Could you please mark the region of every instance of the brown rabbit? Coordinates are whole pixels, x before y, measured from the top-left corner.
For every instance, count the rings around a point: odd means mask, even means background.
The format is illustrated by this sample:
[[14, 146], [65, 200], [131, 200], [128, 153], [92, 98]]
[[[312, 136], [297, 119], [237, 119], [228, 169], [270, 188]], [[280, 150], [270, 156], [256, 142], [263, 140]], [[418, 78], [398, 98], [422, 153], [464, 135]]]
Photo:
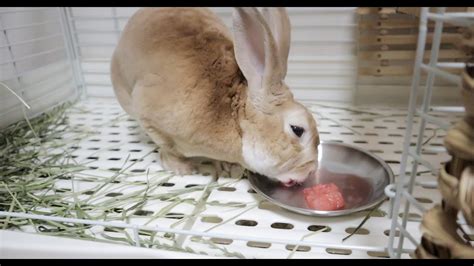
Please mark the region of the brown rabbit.
[[256, 8], [236, 8], [233, 15], [233, 37], [221, 19], [206, 8], [144, 8], [136, 12], [130, 19], [113, 54], [111, 69], [111, 78], [118, 100], [127, 113], [136, 118], [147, 133], [160, 148], [160, 157], [163, 168], [182, 174], [189, 174], [197, 169], [192, 157], [203, 157], [214, 160], [214, 163], [237, 164], [289, 186], [303, 182], [316, 168], [319, 137], [314, 118], [304, 106], [296, 101], [284, 81], [286, 74], [290, 40], [290, 23], [285, 8], [265, 8], [261, 14]]

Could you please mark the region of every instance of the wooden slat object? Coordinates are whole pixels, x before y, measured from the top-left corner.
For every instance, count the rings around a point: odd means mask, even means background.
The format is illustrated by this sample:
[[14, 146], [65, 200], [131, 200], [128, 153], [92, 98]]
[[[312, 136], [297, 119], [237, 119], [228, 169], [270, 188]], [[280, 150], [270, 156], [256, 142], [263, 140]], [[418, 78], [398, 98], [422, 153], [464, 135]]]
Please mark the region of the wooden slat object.
[[[387, 16], [378, 16], [378, 17], [363, 19], [359, 20], [359, 27], [376, 28], [403, 28], [410, 27], [410, 28], [419, 26], [418, 19], [414, 18], [399, 17]], [[430, 21], [428, 25], [430, 27], [434, 27], [434, 22]]]
[[[376, 66], [374, 67], [363, 67], [359, 68], [359, 75], [384, 76], [407, 76], [412, 75], [413, 71], [413, 66]], [[460, 74], [462, 70], [456, 69], [444, 69], [448, 72], [455, 74]]]
[[[388, 76], [404, 76], [411, 77], [413, 70], [413, 64], [416, 53], [416, 47], [418, 40], [418, 33], [419, 21], [418, 14], [421, 8], [387, 7], [358, 8], [359, 22], [358, 27], [359, 31], [358, 40], [358, 44], [359, 76], [375, 76], [379, 77]], [[468, 56], [468, 52], [458, 49], [458, 47], [466, 33], [460, 27], [449, 25], [444, 25], [439, 54], [439, 61], [460, 62], [465, 61]], [[430, 48], [433, 40], [434, 22], [429, 20], [427, 39], [426, 41], [427, 45], [424, 56], [424, 60], [429, 59], [431, 53]], [[463, 12], [467, 11], [468, 7], [457, 7], [453, 8], [447, 8], [447, 12]], [[460, 73], [457, 69], [453, 73]], [[430, 10], [435, 13], [435, 8]]]
[[[406, 60], [413, 61], [416, 55], [416, 51], [365, 51], [357, 53], [359, 60]], [[449, 50], [439, 50], [439, 59], [465, 59], [467, 54], [458, 50], [451, 49]], [[430, 55], [430, 51], [425, 51], [424, 55], [424, 59], [429, 59]]]
[[459, 49], [464, 52], [470, 57], [473, 58], [474, 56], [474, 26], [470, 28], [465, 28], [462, 33], [462, 40], [457, 44], [460, 46]]
[[[387, 22], [383, 23], [379, 23], [379, 21], [375, 21], [372, 23], [359, 23], [367, 25], [365, 27], [361, 29], [361, 32], [380, 31], [385, 30], [385, 32], [390, 33], [390, 30], [406, 30], [404, 31], [410, 30], [414, 32], [415, 34], [418, 30], [418, 25], [410, 25], [398, 24], [394, 23], [390, 25]], [[454, 31], [459, 28], [458, 26], [454, 26], [452, 25], [446, 24], [444, 28], [445, 31]], [[429, 32], [433, 32], [435, 25], [431, 24], [427, 27]]]
[[[358, 15], [382, 14], [395, 14], [399, 13], [411, 15], [415, 16], [419, 16], [420, 11], [420, 7], [360, 7], [357, 11]], [[446, 12], [473, 12], [474, 8], [472, 7], [447, 7]], [[430, 8], [430, 12], [434, 10], [434, 8]]]
[[[369, 28], [359, 27], [358, 29], [359, 33], [359, 37], [364, 37], [368, 35], [380, 35], [384, 36], [397, 35], [417, 35], [418, 33], [418, 27], [411, 27], [389, 28]], [[462, 33], [462, 31], [460, 27], [446, 25], [446, 27], [443, 27], [443, 33]], [[428, 30], [428, 34], [430, 34], [434, 32], [434, 27], [428, 27], [427, 30]]]
[[397, 7], [361, 7], [357, 9], [358, 15], [377, 14], [395, 14], [396, 12]]
[[[398, 7], [396, 8], [397, 12], [411, 15], [419, 17], [420, 12], [420, 8], [416, 7]], [[447, 7], [446, 10], [447, 13], [452, 12], [472, 12], [472, 7]], [[430, 12], [434, 12], [435, 9], [434, 8], [430, 8]]]
[[[418, 39], [417, 35], [413, 34], [411, 35], [382, 35], [360, 36], [359, 41], [359, 45], [388, 44], [386, 45], [395, 44], [416, 44]], [[451, 33], [447, 33], [442, 35], [442, 43], [457, 43], [462, 40], [462, 34]], [[427, 43], [431, 44], [433, 39], [433, 34], [427, 34]]]

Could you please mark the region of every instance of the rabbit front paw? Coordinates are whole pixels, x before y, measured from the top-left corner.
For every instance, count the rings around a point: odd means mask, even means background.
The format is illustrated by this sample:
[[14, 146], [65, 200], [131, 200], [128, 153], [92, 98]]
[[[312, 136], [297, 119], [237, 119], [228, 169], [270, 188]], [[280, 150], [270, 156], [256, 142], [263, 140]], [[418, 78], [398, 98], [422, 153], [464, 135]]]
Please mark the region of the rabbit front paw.
[[191, 160], [187, 158], [179, 156], [169, 152], [165, 151], [160, 151], [160, 156], [161, 166], [166, 170], [174, 172], [175, 174], [183, 176], [184, 175], [189, 175], [197, 173], [197, 168], [195, 163]]
[[241, 177], [242, 174], [244, 170], [245, 169], [238, 164], [221, 161], [213, 161], [213, 164], [215, 168], [216, 172], [217, 175], [220, 176], [224, 177], [237, 178]]

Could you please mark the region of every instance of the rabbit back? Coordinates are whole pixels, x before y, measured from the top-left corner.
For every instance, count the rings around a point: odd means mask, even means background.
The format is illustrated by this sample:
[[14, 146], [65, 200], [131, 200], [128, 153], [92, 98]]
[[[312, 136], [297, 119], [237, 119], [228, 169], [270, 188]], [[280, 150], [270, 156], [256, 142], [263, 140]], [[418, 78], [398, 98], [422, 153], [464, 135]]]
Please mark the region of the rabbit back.
[[242, 94], [244, 79], [235, 60], [231, 33], [220, 19], [209, 10], [202, 8], [146, 8], [138, 10], [130, 19], [122, 34], [113, 56], [111, 69], [114, 88], [118, 99], [124, 109], [139, 120], [142, 125], [147, 125], [171, 141], [175, 148], [186, 156], [201, 156], [219, 159], [236, 158], [234, 154], [229, 154], [228, 143], [233, 143], [236, 147], [240, 145], [237, 130], [239, 126], [232, 112], [232, 106]]

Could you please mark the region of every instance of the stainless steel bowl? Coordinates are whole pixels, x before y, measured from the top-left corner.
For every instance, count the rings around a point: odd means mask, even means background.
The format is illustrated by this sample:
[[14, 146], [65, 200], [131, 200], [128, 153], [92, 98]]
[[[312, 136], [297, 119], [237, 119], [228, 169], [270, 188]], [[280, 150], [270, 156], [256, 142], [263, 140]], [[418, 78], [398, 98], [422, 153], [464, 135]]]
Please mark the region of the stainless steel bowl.
[[[252, 187], [257, 193], [271, 202], [287, 210], [298, 213], [313, 216], [339, 216], [346, 215], [371, 208], [387, 198], [384, 193], [384, 188], [393, 182], [393, 173], [389, 166], [380, 158], [373, 154], [351, 145], [341, 143], [329, 142], [320, 143], [318, 150], [318, 173], [313, 176], [308, 178], [303, 184], [289, 188], [258, 174], [250, 173], [249, 180]], [[343, 195], [345, 202], [345, 208], [340, 210], [332, 211], [324, 211], [311, 209], [307, 206], [304, 198], [303, 189], [320, 183], [335, 183], [340, 189]]]

